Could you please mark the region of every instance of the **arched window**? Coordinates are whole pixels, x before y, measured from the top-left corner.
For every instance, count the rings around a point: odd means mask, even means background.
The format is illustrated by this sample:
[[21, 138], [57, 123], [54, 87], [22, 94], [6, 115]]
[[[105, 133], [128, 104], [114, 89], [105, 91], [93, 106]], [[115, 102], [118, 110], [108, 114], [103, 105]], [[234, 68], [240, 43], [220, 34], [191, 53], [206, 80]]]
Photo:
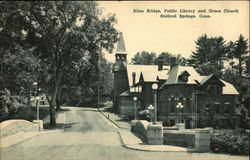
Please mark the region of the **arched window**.
[[187, 98], [186, 99], [186, 109], [187, 113], [190, 113], [191, 111], [191, 101], [189, 97]]
[[174, 97], [171, 97], [170, 99], [170, 103], [171, 111], [170, 109], [171, 113], [173, 113], [175, 112], [175, 101]]

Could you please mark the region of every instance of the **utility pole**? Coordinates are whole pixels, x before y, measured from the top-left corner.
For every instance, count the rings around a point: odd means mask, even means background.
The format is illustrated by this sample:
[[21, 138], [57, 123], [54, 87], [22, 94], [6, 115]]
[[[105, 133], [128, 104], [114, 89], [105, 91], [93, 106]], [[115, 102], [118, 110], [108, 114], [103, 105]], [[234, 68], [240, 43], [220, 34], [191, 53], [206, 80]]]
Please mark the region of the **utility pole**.
[[100, 58], [98, 50], [97, 52], [97, 65], [96, 69], [97, 77], [97, 81], [94, 83], [90, 85], [95, 86], [97, 86], [97, 111], [99, 111], [100, 105], [100, 85], [102, 85], [100, 81], [100, 75], [99, 71], [100, 73], [99, 68]]

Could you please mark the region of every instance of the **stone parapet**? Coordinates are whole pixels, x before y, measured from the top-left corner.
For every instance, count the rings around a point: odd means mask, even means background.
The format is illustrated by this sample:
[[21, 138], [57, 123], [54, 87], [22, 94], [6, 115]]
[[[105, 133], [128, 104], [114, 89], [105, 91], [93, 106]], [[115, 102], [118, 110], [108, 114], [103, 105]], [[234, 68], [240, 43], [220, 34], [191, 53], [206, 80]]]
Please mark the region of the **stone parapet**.
[[210, 131], [211, 133], [210, 129], [197, 129], [195, 135], [195, 148], [196, 152], [209, 152], [210, 150], [210, 138], [211, 136]]
[[175, 125], [178, 129], [179, 130], [185, 130], [185, 124], [183, 123], [176, 123], [176, 125]]
[[39, 131], [43, 131], [43, 120], [33, 120], [33, 123], [37, 125], [38, 125]]
[[147, 143], [153, 145], [162, 145], [163, 143], [163, 126], [160, 124], [149, 124], [147, 127]]
[[0, 124], [0, 136], [1, 138], [9, 136], [15, 134], [19, 132], [35, 132], [39, 130], [39, 128], [38, 124], [34, 124], [28, 121], [24, 120], [9, 120], [5, 121], [1, 123]]

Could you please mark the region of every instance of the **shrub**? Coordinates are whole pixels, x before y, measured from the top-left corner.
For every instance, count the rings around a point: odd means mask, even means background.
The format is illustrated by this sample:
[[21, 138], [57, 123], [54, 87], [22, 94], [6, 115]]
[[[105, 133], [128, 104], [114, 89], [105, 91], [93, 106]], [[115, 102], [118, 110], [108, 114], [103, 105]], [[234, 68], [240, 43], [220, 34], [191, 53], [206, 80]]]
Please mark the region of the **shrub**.
[[31, 107], [23, 105], [19, 105], [16, 112], [12, 115], [10, 115], [10, 119], [22, 119], [30, 121], [34, 120], [36, 117], [36, 112], [34, 112], [31, 108]]
[[238, 155], [249, 155], [249, 138], [248, 134], [245, 134], [233, 132], [223, 131], [225, 132], [216, 132], [212, 134], [211, 141], [211, 149], [213, 152], [222, 153], [228, 153]]
[[17, 108], [17, 103], [13, 97], [11, 95], [9, 91], [10, 90], [5, 89], [0, 91], [0, 118], [1, 116], [0, 120], [3, 121], [7, 119], [8, 119], [10, 114], [15, 112]]
[[32, 120], [35, 118], [35, 113], [36, 112], [32, 111], [31, 107], [29, 107], [19, 103], [18, 100], [21, 98], [14, 96], [13, 97], [7, 89], [5, 89], [0, 91], [0, 122], [10, 119], [23, 119], [31, 121]]

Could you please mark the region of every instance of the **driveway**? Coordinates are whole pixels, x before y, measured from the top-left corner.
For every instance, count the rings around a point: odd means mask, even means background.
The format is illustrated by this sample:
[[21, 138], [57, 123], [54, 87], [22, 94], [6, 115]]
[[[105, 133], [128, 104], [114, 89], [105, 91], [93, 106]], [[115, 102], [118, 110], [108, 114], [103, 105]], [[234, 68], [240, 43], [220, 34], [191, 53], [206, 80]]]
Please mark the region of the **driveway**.
[[122, 147], [121, 141], [117, 131], [118, 129], [100, 113], [93, 109], [89, 108], [70, 107], [68, 112], [66, 112], [66, 125], [63, 132], [43, 134], [32, 138], [10, 147], [1, 149], [1, 160], [106, 160], [156, 160], [177, 159], [181, 160], [185, 159], [222, 160], [232, 160], [249, 159], [245, 156], [234, 156], [218, 154], [205, 153], [203, 154], [179, 152], [148, 152], [132, 150]]

